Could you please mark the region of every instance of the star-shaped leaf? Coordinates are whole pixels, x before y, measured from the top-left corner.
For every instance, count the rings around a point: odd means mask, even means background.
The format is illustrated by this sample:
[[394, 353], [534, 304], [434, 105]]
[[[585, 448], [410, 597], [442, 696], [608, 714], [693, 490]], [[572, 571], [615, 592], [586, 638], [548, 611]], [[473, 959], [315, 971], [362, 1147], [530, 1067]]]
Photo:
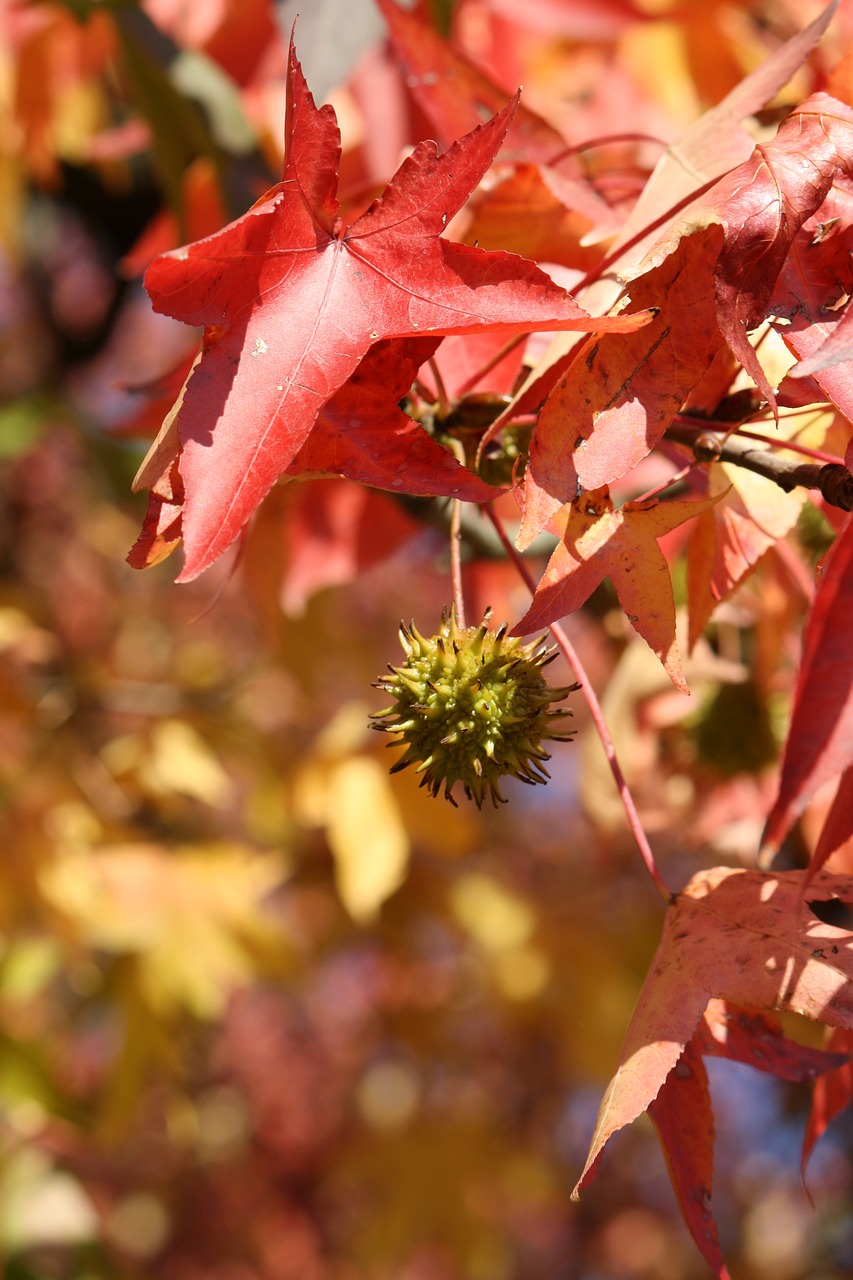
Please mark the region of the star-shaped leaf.
[[205, 329], [202, 357], [187, 386], [177, 418], [181, 446], [180, 469], [184, 486], [183, 531], [186, 559], [182, 580], [190, 580], [216, 559], [235, 538], [267, 491], [303, 446], [323, 406], [348, 379], [372, 344], [386, 338], [496, 330], [633, 328], [647, 317], [593, 320], [534, 264], [505, 253], [493, 253], [440, 240], [442, 230], [489, 168], [516, 110], [518, 95], [502, 111], [439, 155], [435, 144], [422, 142], [404, 162], [383, 195], [351, 226], [342, 227], [336, 192], [341, 140], [332, 107], [316, 108], [291, 44], [284, 177], [243, 216], [217, 234], [154, 260], [144, 280], [157, 310]]
[[656, 540], [682, 523], [709, 509], [723, 494], [699, 501], [629, 502], [616, 511], [606, 487], [585, 494], [553, 521], [561, 534], [561, 542], [554, 551], [528, 611], [511, 634], [525, 634], [541, 628], [579, 608], [608, 574], [630, 622], [656, 653], [676, 687], [688, 693], [675, 640], [675, 608], [668, 566]]

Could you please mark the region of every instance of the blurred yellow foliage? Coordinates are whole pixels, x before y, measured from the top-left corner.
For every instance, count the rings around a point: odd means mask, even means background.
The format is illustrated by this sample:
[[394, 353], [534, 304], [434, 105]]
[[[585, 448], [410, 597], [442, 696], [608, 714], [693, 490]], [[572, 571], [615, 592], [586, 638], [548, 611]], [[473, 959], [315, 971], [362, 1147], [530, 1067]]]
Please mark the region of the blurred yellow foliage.
[[219, 1016], [232, 989], [253, 979], [252, 945], [275, 938], [283, 943], [261, 909], [263, 900], [284, 878], [286, 869], [279, 854], [261, 854], [226, 844], [166, 850], [156, 845], [133, 845], [69, 851], [43, 870], [39, 881], [46, 899], [73, 922], [80, 941], [91, 947], [115, 953], [129, 953], [138, 957], [141, 988], [154, 1009], [164, 1010], [182, 1005], [201, 1018]]

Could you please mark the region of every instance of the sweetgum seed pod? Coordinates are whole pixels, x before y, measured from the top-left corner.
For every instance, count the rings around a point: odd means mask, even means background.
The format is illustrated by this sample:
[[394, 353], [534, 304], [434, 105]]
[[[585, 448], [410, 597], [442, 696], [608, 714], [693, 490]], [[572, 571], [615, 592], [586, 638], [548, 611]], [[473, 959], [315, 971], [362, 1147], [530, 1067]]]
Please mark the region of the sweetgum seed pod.
[[390, 675], [375, 684], [395, 697], [392, 704], [372, 716], [374, 728], [396, 735], [406, 750], [390, 771], [395, 773], [413, 764], [422, 776], [421, 785], [437, 796], [443, 785], [445, 798], [455, 805], [452, 789], [460, 782], [466, 795], [480, 807], [488, 795], [495, 805], [506, 802], [499, 788], [499, 778], [511, 775], [530, 785], [547, 782], [549, 775], [543, 763], [551, 758], [541, 744], [543, 740], [568, 741], [574, 734], [553, 723], [573, 714], [554, 705], [580, 686], [551, 688], [541, 672], [557, 652], [544, 647], [543, 638], [525, 645], [517, 638], [506, 638], [507, 625], [491, 630], [489, 609], [478, 627], [459, 629], [453, 608], [443, 612], [438, 634], [428, 639], [420, 634], [413, 623], [400, 626], [400, 640], [407, 659], [402, 667], [389, 667]]

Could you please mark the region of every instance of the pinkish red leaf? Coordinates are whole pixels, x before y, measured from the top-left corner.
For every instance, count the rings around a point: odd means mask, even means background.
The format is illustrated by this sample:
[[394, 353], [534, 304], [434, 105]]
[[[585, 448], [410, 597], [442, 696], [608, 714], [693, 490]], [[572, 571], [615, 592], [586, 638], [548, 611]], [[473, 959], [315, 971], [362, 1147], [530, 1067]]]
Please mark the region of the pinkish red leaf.
[[387, 557], [418, 530], [420, 526], [387, 497], [351, 482], [317, 480], [295, 486], [288, 504], [284, 523], [287, 560], [281, 591], [282, 608], [290, 615], [301, 615], [310, 597], [323, 588], [351, 582], [373, 564]]
[[723, 1280], [729, 1275], [723, 1263], [716, 1224], [711, 1209], [713, 1163], [714, 1123], [711, 1099], [703, 1057], [713, 1056], [747, 1064], [785, 1080], [803, 1083], [812, 1081], [822, 1073], [833, 1072], [844, 1059], [841, 1054], [814, 1049], [798, 1043], [784, 1035], [778, 1020], [758, 1010], [733, 1007], [723, 1000], [711, 999], [695, 1032], [647, 1110], [658, 1131], [672, 1181], [685, 1221], [698, 1247], [714, 1274]]
[[663, 1083], [657, 1097], [650, 1102], [648, 1110], [658, 1132], [675, 1192], [686, 1224], [703, 1257], [718, 1280], [729, 1280], [729, 1274], [723, 1262], [716, 1223], [710, 1208], [713, 1169], [714, 1121], [706, 1070], [698, 1049], [690, 1042]]
[[808, 1083], [840, 1066], [845, 1056], [837, 1052], [818, 1049], [800, 1043], [786, 1036], [778, 1019], [760, 1009], [735, 1007], [723, 1000], [715, 999], [709, 1002], [694, 1038], [703, 1055], [724, 1058], [748, 1065], [783, 1080], [796, 1083]]
[[853, 630], [853, 519], [849, 519], [826, 558], [826, 563], [806, 625], [802, 658], [795, 691], [791, 722], [784, 752], [778, 796], [767, 821], [763, 842], [768, 850], [777, 850], [788, 831], [820, 786], [853, 765], [853, 647], [849, 641]]
[[524, 518], [518, 544], [522, 549], [534, 539], [562, 503], [573, 500], [580, 489], [596, 489], [624, 475], [651, 451], [706, 371], [722, 342], [715, 316], [710, 281], [723, 241], [720, 228], [709, 228], [681, 240], [672, 253], [630, 286], [632, 306], [660, 308], [660, 313], [646, 328], [629, 335], [608, 335], [586, 341], [544, 405], [533, 438], [525, 486]]
[[797, 232], [822, 204], [839, 172], [849, 173], [853, 151], [853, 110], [826, 94], [815, 94], [803, 102], [783, 123], [774, 139], [757, 147], [751, 158], [720, 180], [707, 195], [692, 204], [674, 231], [667, 234], [649, 256], [655, 262], [673, 246], [673, 236], [692, 232], [697, 226], [721, 224], [726, 237], [714, 274], [716, 313], [720, 331], [766, 398], [773, 404], [773, 392], [746, 334], [766, 318], [777, 281]]
[[794, 240], [769, 305], [770, 312], [777, 318], [776, 327], [789, 348], [799, 359], [786, 383], [798, 388], [812, 386], [834, 403], [849, 418], [853, 413], [853, 383], [849, 367], [840, 366], [836, 358], [847, 350], [850, 312], [845, 300], [853, 290], [853, 269], [850, 262], [853, 245], [853, 182], [840, 173], [823, 203], [803, 225]]

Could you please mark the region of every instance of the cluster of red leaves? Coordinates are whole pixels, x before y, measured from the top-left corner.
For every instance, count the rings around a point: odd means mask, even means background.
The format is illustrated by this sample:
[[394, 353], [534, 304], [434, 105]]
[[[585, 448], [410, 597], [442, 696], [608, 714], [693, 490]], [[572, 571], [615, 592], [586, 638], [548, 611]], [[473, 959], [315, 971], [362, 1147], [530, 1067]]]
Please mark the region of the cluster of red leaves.
[[[752, 496], [720, 462], [701, 467], [665, 435], [688, 408], [717, 429], [720, 450], [740, 425], [714, 416], [740, 370], [773, 416], [788, 404], [835, 406], [836, 469], [851, 458], [850, 326], [853, 121], [846, 66], [755, 145], [740, 122], [761, 110], [817, 45], [834, 6], [754, 73], [665, 153], [633, 208], [605, 200], [581, 177], [557, 132], [515, 100], [502, 107], [500, 91], [416, 17], [380, 0], [398, 56], [445, 150], [420, 142], [370, 208], [345, 223], [337, 195], [340, 143], [333, 109], [316, 108], [291, 45], [283, 179], [225, 229], [152, 262], [145, 281], [156, 310], [204, 329], [201, 352], [137, 480], [152, 491], [148, 515], [130, 562], [150, 565], [183, 541], [183, 581], [196, 577], [229, 547], [279, 478], [334, 474], [393, 492], [489, 502], [498, 491], [458, 461], [399, 407], [421, 368], [448, 336], [563, 331], [481, 443], [523, 414], [537, 414], [526, 473], [517, 486], [522, 550], [546, 527], [560, 540], [516, 633], [537, 629], [580, 607], [608, 574], [631, 624], [657, 654], [677, 689], [685, 691], [669, 572], [657, 539], [691, 518], [690, 634], [696, 640], [715, 605], [728, 597], [794, 522], [803, 502]], [[758, 1063], [786, 1079], [811, 1079], [845, 1060], [794, 1045], [767, 1011], [795, 1011], [849, 1034], [853, 1028], [851, 932], [823, 923], [802, 901], [853, 903], [853, 879], [821, 868], [853, 832], [853, 659], [848, 640], [853, 618], [853, 525], [834, 514], [839, 534], [820, 576], [808, 625], [778, 795], [767, 824], [765, 847], [774, 852], [822, 783], [842, 779], [806, 884], [801, 875], [720, 869], [695, 877], [670, 905], [660, 950], [637, 1007], [579, 1187], [587, 1181], [609, 1135], [649, 1109], [663, 1140], [689, 1227], [716, 1275], [726, 1276], [709, 1207], [713, 1126], [702, 1057], [712, 1054]], [[494, 226], [513, 199], [538, 210], [529, 240], [516, 225], [514, 247], [564, 241], [562, 261], [587, 268], [591, 243], [607, 245], [571, 297], [525, 257], [443, 239], [443, 232], [495, 163], [495, 182], [475, 201], [473, 225]], [[658, 447], [682, 466], [690, 498], [615, 502], [611, 493]], [[761, 364], [753, 335], [763, 328], [776, 333], [798, 363], [782, 385]], [[851, 1091], [849, 1073], [820, 1096], [808, 1142]]]

